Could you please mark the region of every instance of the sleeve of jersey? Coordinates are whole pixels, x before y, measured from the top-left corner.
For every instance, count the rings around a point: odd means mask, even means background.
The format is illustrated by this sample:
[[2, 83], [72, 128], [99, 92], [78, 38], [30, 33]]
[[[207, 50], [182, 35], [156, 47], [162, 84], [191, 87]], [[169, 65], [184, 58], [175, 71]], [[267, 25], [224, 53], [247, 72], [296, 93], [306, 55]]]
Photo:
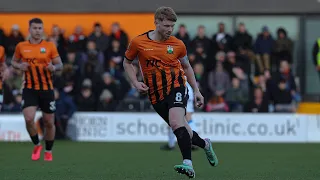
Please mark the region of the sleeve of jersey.
[[185, 44], [181, 41], [179, 41], [181, 48], [179, 58], [184, 58], [187, 54], [187, 52]]
[[128, 46], [128, 47], [125, 53], [125, 58], [128, 60], [133, 61], [136, 57], [138, 54], [138, 52], [137, 41], [135, 37], [130, 43]]
[[53, 59], [59, 56], [59, 54], [56, 46], [52, 43], [51, 46], [52, 51], [51, 52], [51, 58]]
[[20, 44], [17, 44], [15, 48], [14, 57], [17, 59], [21, 59], [22, 55], [21, 57], [20, 46]]

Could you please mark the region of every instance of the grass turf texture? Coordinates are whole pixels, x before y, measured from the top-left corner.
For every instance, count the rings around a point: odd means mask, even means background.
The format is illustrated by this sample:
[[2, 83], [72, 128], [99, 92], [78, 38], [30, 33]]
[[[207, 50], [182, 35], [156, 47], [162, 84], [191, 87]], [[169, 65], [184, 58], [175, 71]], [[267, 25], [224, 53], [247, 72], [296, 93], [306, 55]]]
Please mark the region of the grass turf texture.
[[[54, 148], [54, 162], [43, 162], [43, 154], [39, 161], [35, 162], [31, 161], [31, 153], [33, 146], [29, 143], [0, 143], [0, 174], [1, 180], [68, 180], [102, 180], [106, 179], [111, 180], [173, 180], [188, 179], [186, 176], [177, 174], [173, 169], [174, 165], [181, 163], [181, 156], [178, 147], [173, 151], [159, 151], [160, 144], [154, 143], [88, 143], [64, 141], [56, 141]], [[193, 163], [196, 173], [196, 179], [203, 180], [310, 180], [315, 180], [320, 178], [320, 144], [256, 144], [219, 143], [213, 144], [219, 159], [219, 167], [211, 167], [207, 161], [202, 150], [193, 151]]]

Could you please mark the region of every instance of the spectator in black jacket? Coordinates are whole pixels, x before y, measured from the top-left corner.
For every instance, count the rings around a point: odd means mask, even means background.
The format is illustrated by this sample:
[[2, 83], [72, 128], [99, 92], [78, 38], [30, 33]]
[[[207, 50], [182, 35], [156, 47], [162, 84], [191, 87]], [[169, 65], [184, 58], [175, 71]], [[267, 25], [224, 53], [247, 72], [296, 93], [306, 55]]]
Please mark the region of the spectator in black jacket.
[[179, 39], [182, 40], [186, 47], [188, 52], [190, 51], [190, 47], [191, 43], [190, 37], [188, 33], [184, 24], [181, 24], [179, 27], [179, 29], [175, 36]]

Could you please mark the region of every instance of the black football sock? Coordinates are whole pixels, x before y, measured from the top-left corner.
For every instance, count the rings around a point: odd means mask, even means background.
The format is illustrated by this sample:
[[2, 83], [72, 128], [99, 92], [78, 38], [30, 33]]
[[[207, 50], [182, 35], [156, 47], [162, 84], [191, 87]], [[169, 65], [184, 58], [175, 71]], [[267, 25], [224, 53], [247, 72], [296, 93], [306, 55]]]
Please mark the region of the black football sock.
[[34, 145], [38, 145], [40, 143], [39, 138], [37, 133], [36, 135], [32, 136], [30, 136], [32, 141]]
[[186, 159], [191, 160], [191, 141], [190, 136], [186, 128], [184, 127], [180, 127], [174, 131], [175, 136], [176, 134], [178, 144], [184, 160]]
[[45, 141], [46, 147], [45, 146], [46, 150], [47, 151], [51, 151], [54, 143], [54, 140], [47, 140]]
[[205, 148], [205, 146], [206, 144], [204, 139], [200, 138], [197, 132], [193, 131], [192, 144], [197, 146], [201, 148]]

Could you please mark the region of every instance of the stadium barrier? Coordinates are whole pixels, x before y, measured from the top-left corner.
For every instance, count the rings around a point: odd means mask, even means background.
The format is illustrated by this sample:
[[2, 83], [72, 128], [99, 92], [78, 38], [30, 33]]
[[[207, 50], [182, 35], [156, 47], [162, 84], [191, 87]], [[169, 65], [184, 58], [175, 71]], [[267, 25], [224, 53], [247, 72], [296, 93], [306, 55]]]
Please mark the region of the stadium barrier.
[[[195, 113], [194, 120], [200, 136], [211, 138], [215, 142], [250, 142], [273, 143], [295, 143], [320, 142], [320, 115], [288, 114], [239, 114]], [[67, 133], [70, 138], [75, 141], [108, 142], [162, 142], [167, 141], [168, 127], [156, 113], [84, 113], [78, 112], [70, 119]], [[14, 115], [0, 115], [0, 141], [31, 141], [25, 129], [25, 125], [22, 114]], [[36, 122], [41, 117], [41, 113], [37, 113]], [[42, 132], [38, 133], [42, 136]]]

